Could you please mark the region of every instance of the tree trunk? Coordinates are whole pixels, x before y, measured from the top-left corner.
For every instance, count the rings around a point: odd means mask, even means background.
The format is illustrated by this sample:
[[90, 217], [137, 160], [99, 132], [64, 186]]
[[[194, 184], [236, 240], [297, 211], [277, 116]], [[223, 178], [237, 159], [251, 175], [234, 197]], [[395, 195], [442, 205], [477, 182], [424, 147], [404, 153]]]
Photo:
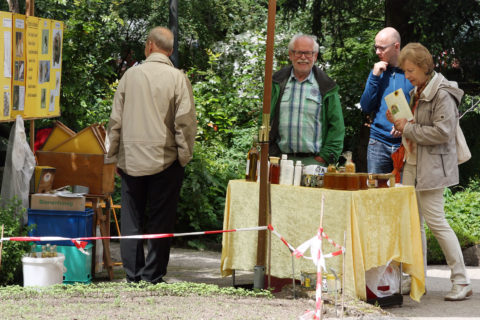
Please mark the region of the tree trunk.
[[18, 0], [7, 0], [7, 2], [9, 5], [9, 11], [13, 13], [19, 13], [19, 7]]

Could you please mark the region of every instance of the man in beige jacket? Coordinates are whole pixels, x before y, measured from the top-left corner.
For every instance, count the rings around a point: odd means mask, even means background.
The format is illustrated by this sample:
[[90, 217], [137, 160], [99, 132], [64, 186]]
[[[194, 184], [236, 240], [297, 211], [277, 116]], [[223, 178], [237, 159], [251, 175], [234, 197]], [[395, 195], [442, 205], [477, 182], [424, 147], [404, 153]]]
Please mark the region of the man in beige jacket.
[[[108, 159], [117, 162], [118, 171], [122, 179], [122, 200], [121, 231], [123, 235], [131, 235], [165, 233], [173, 233], [179, 195], [184, 175], [184, 167], [192, 158], [194, 141], [196, 133], [196, 117], [191, 86], [186, 76], [172, 64], [168, 57], [172, 54], [174, 38], [169, 29], [157, 27], [150, 31], [145, 46], [146, 59], [143, 64], [128, 69], [120, 81], [114, 99], [108, 129]], [[121, 240], [121, 255], [128, 282], [137, 282], [142, 280], [154, 283], [162, 282], [167, 270], [171, 238], [148, 240], [148, 255], [144, 256], [143, 240]]]

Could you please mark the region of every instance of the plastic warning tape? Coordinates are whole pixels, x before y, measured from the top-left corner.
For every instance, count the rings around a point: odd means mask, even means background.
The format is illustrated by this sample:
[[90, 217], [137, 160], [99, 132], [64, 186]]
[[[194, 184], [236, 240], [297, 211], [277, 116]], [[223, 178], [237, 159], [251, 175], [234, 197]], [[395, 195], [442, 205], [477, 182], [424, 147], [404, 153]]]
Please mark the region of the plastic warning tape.
[[292, 253], [295, 251], [295, 248], [289, 243], [288, 242], [284, 237], [275, 230], [271, 224], [269, 224], [268, 227], [268, 229], [282, 241], [289, 249]]
[[201, 235], [214, 234], [234, 232], [249, 231], [256, 231], [267, 230], [268, 226], [257, 226], [259, 227], [242, 228], [223, 230], [203, 231], [199, 232], [179, 233], [172, 233], [150, 234], [139, 235], [109, 236], [79, 237], [75, 238], [51, 236], [8, 237], [4, 237], [0, 238], [0, 242], [7, 241], [67, 241], [69, 240], [73, 242], [94, 240], [111, 239], [157, 239], [175, 237], [190, 236]]

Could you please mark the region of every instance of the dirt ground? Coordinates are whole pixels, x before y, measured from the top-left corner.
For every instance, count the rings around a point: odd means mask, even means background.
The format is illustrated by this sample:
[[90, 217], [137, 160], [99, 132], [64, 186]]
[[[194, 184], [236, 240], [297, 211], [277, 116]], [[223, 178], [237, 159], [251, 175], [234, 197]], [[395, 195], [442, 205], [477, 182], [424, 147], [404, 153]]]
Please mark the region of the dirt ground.
[[[314, 291], [297, 291], [297, 299], [293, 298], [292, 286], [288, 285], [274, 299], [231, 296], [199, 296], [195, 295], [173, 296], [156, 294], [153, 290], [130, 291], [128, 286], [115, 290], [111, 295], [101, 295], [90, 294], [86, 296], [61, 294], [54, 297], [39, 298], [34, 296], [21, 299], [7, 298], [0, 300], [0, 319], [65, 319], [74, 320], [93, 319], [298, 319], [309, 310], [313, 311], [315, 307]], [[474, 287], [474, 295], [468, 300], [460, 302], [444, 302], [443, 296], [450, 288], [449, 271], [446, 266], [432, 266], [428, 268], [427, 287], [428, 293], [418, 304], [405, 295], [403, 305], [384, 310], [353, 298], [345, 297], [345, 319], [480, 319], [480, 267], [469, 267], [468, 272]], [[222, 278], [220, 274], [220, 252], [202, 251], [173, 248], [168, 273], [165, 279], [168, 283], [187, 282], [213, 284], [227, 288], [233, 285], [232, 277]], [[324, 319], [340, 318], [341, 302], [339, 297], [336, 309], [333, 297], [325, 295], [325, 310]], [[251, 272], [242, 272], [238, 271], [235, 278], [235, 285], [246, 285], [252, 282], [253, 276]], [[115, 266], [115, 282], [125, 282], [122, 266]], [[106, 272], [96, 274], [94, 282], [100, 285], [110, 281], [106, 277]], [[120, 261], [118, 246], [112, 245], [112, 256], [115, 261]]]
[[[315, 311], [315, 291], [302, 289], [297, 284], [294, 297], [293, 285], [289, 284], [282, 291], [274, 294], [274, 299], [215, 297], [197, 297], [193, 298], [173, 297], [161, 297], [157, 303], [164, 305], [167, 299], [171, 309], [175, 305], [180, 306], [183, 310], [181, 315], [176, 314], [168, 308], [163, 310], [161, 319], [297, 319], [308, 311]], [[235, 277], [235, 284], [232, 277], [222, 278], [220, 274], [220, 253], [212, 251], [200, 251], [187, 249], [173, 248], [171, 254], [168, 272], [165, 280], [169, 283], [182, 282], [184, 281], [198, 283], [214, 284], [220, 287], [246, 287], [253, 282], [253, 273], [237, 271]], [[395, 317], [379, 308], [350, 297], [345, 297], [343, 302], [345, 318], [368, 319], [391, 319]], [[336, 318], [341, 316], [342, 305], [341, 296], [334, 297], [324, 294], [324, 318]], [[111, 250], [113, 261], [120, 261], [118, 243], [113, 243]], [[122, 274], [118, 275], [121, 267], [116, 267], [118, 278], [113, 281], [124, 281]], [[103, 273], [96, 279], [102, 281], [107, 280], [100, 278], [107, 275]], [[144, 303], [141, 298], [137, 303]], [[155, 306], [162, 309], [165, 307]]]
[[[430, 319], [480, 319], [480, 267], [467, 267], [467, 272], [473, 286], [474, 294], [470, 299], [458, 302], [449, 302], [442, 299], [452, 286], [449, 279], [450, 272], [447, 266], [428, 266], [426, 283], [427, 295], [423, 296], [419, 304], [406, 295], [403, 296], [403, 304], [382, 310], [368, 304], [350, 299], [351, 303], [347, 307], [347, 312], [346, 316], [355, 318], [394, 319], [412, 319], [417, 320]], [[218, 284], [220, 286], [232, 286], [232, 277], [220, 278], [220, 252], [202, 251], [183, 249], [173, 249], [166, 281], [186, 281]], [[287, 289], [277, 297], [286, 299], [275, 301], [278, 319], [294, 319], [303, 314], [303, 310], [311, 310], [315, 309], [313, 296], [309, 299], [294, 300], [292, 292]], [[251, 272], [237, 272], [235, 279], [235, 284], [252, 283], [253, 276]], [[329, 311], [333, 309], [333, 302], [325, 305]], [[336, 317], [330, 311], [325, 318]], [[252, 313], [253, 319], [257, 319]], [[283, 314], [287, 318], [282, 318]]]

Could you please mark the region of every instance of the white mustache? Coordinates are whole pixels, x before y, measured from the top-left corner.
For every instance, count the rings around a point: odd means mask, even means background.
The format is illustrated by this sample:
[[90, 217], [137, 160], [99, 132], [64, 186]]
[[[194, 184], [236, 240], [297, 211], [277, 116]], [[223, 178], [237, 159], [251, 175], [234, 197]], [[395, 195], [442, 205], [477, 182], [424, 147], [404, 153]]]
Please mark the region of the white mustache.
[[309, 60], [305, 59], [301, 59], [296, 61], [298, 62], [296, 63], [309, 63]]

